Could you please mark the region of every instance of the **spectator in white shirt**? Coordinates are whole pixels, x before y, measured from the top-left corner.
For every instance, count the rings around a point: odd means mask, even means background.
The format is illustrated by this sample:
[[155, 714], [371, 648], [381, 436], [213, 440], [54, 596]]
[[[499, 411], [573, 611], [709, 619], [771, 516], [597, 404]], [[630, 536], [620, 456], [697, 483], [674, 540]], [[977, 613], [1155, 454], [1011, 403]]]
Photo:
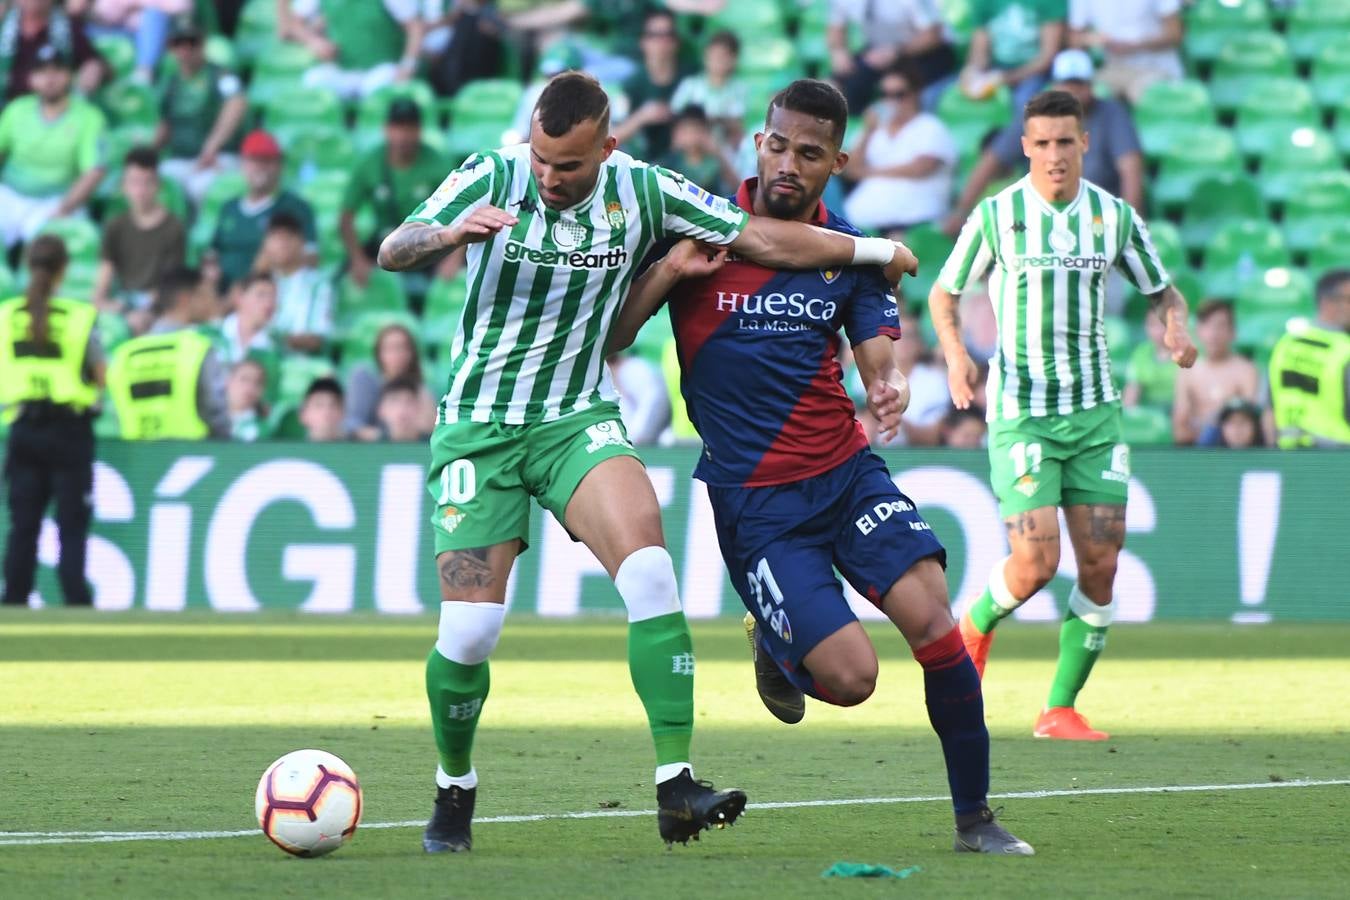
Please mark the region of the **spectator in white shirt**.
[[[841, 85], [851, 109], [863, 109], [872, 100], [878, 83], [886, 71], [898, 64], [905, 63], [912, 67], [929, 87], [923, 99], [935, 101], [936, 95], [956, 71], [957, 59], [945, 29], [944, 20], [935, 0], [832, 0], [827, 37], [832, 78]], [[855, 56], [849, 48], [849, 27], [857, 29], [865, 41], [862, 51]], [[924, 102], [924, 108], [931, 108], [932, 103]]]
[[1105, 60], [1096, 77], [1114, 93], [1122, 95], [1132, 104], [1136, 104], [1148, 86], [1159, 81], [1175, 80], [1183, 77], [1184, 71], [1178, 50], [1183, 34], [1179, 0], [1071, 0], [1069, 7], [1070, 44], [1075, 47], [1101, 50]]
[[724, 30], [712, 35], [703, 48], [703, 72], [687, 76], [681, 80], [671, 100], [671, 108], [676, 114], [692, 106], [702, 107], [717, 136], [727, 147], [734, 147], [741, 139], [743, 132], [742, 124], [747, 112], [748, 93], [746, 84], [736, 76], [740, 51], [740, 41], [732, 31]]
[[226, 363], [236, 363], [254, 352], [269, 356], [277, 352], [271, 330], [276, 309], [276, 286], [271, 276], [263, 273], [252, 273], [244, 278], [234, 304], [235, 310], [221, 321], [219, 330], [224, 344]]
[[881, 99], [864, 114], [865, 130], [844, 172], [858, 183], [844, 203], [844, 215], [854, 226], [887, 232], [941, 219], [949, 210], [954, 170], [958, 155], [956, 143], [945, 125], [934, 115], [920, 111], [919, 81], [907, 68], [897, 68], [887, 72], [881, 80]]
[[277, 311], [273, 321], [273, 328], [288, 349], [314, 354], [322, 350], [333, 329], [333, 294], [330, 282], [319, 270], [308, 263], [303, 225], [298, 217], [282, 210], [270, 218], [257, 265], [259, 269], [270, 273], [275, 285]]

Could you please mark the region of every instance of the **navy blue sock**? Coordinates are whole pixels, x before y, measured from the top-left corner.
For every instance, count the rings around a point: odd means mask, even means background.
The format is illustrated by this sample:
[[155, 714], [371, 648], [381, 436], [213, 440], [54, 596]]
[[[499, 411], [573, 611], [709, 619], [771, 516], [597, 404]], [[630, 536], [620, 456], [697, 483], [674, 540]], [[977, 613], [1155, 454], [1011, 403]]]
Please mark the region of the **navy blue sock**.
[[989, 773], [990, 743], [984, 720], [980, 678], [964, 646], [957, 627], [946, 636], [914, 651], [914, 656], [924, 669], [926, 703], [931, 725], [941, 741], [955, 813], [959, 815], [975, 812], [986, 805], [990, 777]]

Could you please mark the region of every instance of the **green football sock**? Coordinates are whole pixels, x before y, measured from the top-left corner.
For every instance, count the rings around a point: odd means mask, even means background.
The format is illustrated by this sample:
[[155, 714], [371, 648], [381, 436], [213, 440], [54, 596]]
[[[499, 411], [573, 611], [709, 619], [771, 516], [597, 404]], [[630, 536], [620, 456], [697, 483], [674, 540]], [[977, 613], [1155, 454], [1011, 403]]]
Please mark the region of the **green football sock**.
[[490, 680], [488, 661], [466, 666], [452, 661], [433, 648], [427, 660], [426, 685], [441, 768], [450, 776], [465, 776], [471, 769], [471, 753], [476, 729], [489, 689]]
[[1075, 584], [1060, 635], [1060, 649], [1056, 671], [1047, 703], [1047, 707], [1074, 707], [1078, 694], [1088, 679], [1095, 662], [1105, 646], [1106, 635], [1113, 610], [1109, 605], [1105, 607], [1097, 606], [1081, 594]]
[[658, 766], [689, 761], [693, 722], [693, 687], [694, 659], [690, 634], [683, 611], [629, 623], [628, 646], [629, 669], [634, 687], [646, 711], [655, 747]]

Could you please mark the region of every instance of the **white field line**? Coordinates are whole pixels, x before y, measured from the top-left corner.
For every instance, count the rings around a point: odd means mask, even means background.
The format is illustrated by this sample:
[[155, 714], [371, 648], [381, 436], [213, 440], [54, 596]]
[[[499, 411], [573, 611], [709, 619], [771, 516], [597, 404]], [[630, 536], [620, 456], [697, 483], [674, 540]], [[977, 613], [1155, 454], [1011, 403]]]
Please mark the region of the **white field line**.
[[[1326, 779], [1226, 784], [1119, 787], [1024, 791], [991, 794], [989, 799], [1042, 799], [1087, 796], [1160, 794], [1302, 788], [1350, 785], [1350, 779]], [[163, 840], [180, 841], [229, 838], [259, 835], [258, 829], [220, 831], [120, 831], [0, 832], [0, 846], [27, 846], [49, 844], [76, 844]], [[949, 796], [882, 797], [750, 803], [746, 809], [755, 810], [900, 804], [948, 801]], [[606, 810], [498, 816], [475, 818], [474, 824], [522, 823], [574, 819], [618, 818], [651, 816], [655, 810]], [[360, 830], [423, 827], [424, 819], [394, 822], [361, 823]]]

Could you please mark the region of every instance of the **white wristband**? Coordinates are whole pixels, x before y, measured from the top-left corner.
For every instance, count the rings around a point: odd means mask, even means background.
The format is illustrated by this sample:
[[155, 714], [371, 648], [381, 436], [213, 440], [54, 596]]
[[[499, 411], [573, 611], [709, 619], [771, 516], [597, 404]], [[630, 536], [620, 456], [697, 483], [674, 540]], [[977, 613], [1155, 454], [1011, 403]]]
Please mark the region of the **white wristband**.
[[879, 265], [884, 266], [890, 263], [894, 255], [895, 245], [890, 239], [875, 237], [852, 237], [854, 244], [853, 265]]

